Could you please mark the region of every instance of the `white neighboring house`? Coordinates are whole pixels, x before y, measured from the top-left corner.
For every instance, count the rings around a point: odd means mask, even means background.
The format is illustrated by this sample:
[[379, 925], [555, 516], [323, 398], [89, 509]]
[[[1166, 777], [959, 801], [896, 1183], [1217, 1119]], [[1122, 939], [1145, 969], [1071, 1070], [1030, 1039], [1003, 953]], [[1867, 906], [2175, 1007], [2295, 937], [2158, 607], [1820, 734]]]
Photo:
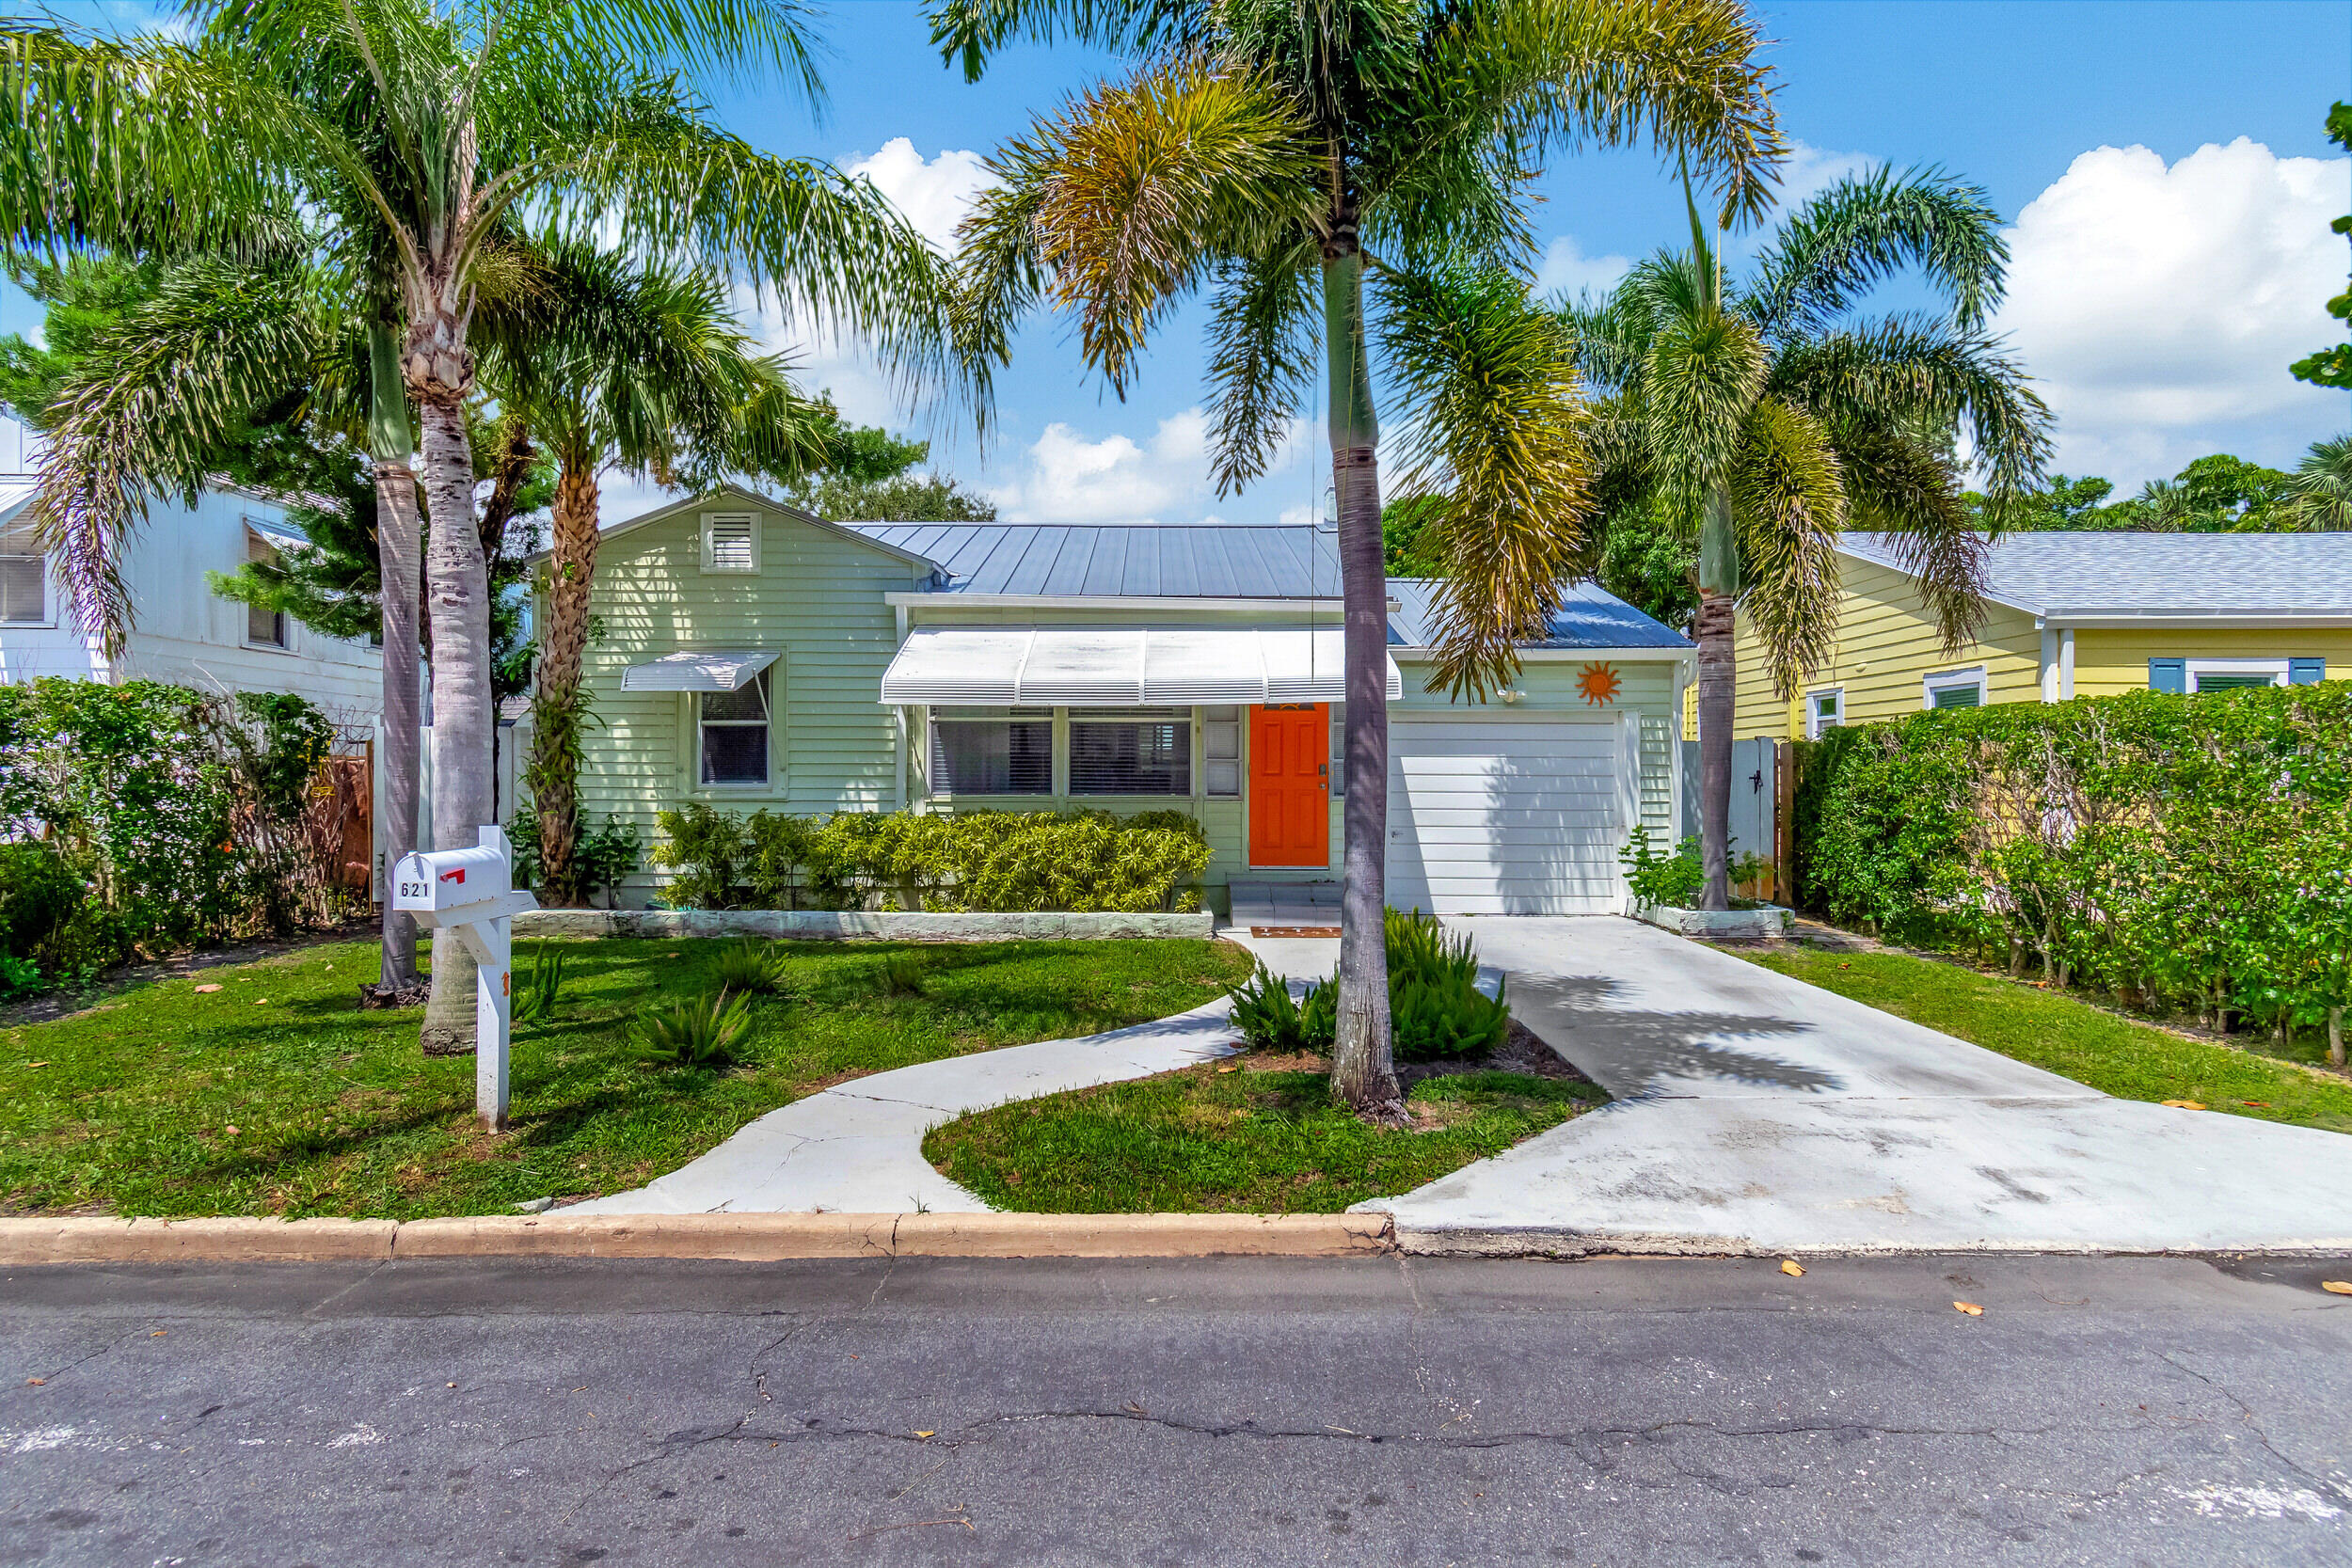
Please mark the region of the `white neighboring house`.
[[75, 621], [64, 586], [40, 552], [27, 518], [36, 481], [27, 474], [0, 475], [0, 682], [56, 676], [110, 682], [149, 679], [229, 694], [245, 691], [291, 693], [312, 701], [351, 739], [372, 735], [380, 704], [380, 657], [370, 641], [328, 638], [287, 616], [254, 610], [212, 592], [207, 573], [227, 573], [306, 542], [277, 504], [224, 487], [208, 488], [192, 509], [161, 498], [122, 548], [122, 569], [135, 614], [123, 657], [112, 662]]

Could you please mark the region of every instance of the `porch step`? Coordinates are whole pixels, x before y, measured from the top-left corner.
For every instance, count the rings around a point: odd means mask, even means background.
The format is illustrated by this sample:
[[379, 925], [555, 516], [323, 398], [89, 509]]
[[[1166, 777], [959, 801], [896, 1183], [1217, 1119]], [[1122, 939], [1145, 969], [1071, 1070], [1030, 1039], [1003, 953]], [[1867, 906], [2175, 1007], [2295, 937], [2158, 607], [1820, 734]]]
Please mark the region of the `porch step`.
[[1231, 923], [1237, 927], [1337, 927], [1341, 917], [1341, 884], [1334, 881], [1269, 883], [1236, 882], [1230, 885]]

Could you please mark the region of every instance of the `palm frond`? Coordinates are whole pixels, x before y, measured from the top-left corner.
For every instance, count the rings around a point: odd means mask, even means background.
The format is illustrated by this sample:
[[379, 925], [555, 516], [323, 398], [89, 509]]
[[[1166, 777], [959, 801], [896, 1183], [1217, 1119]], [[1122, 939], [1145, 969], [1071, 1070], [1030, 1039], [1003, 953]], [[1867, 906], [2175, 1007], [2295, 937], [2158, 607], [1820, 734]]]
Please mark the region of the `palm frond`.
[[1928, 317], [1902, 315], [1785, 345], [1775, 359], [1771, 384], [1773, 394], [1843, 428], [1864, 425], [1888, 432], [1930, 431], [1967, 436], [1969, 464], [1984, 476], [1987, 524], [1995, 533], [2009, 525], [2017, 507], [2040, 486], [2051, 452], [2050, 412], [2001, 344], [1979, 332], [1954, 330]]
[[1048, 44], [1062, 39], [1121, 55], [1139, 55], [1187, 50], [1206, 36], [1213, 8], [1203, 0], [935, 0], [930, 8], [932, 41], [945, 62], [961, 61], [967, 82], [980, 79], [989, 55], [1019, 38]]
[[1739, 316], [1684, 309], [1663, 318], [1651, 341], [1642, 373], [1643, 403], [1652, 448], [1660, 466], [1703, 483], [1716, 482], [1728, 471], [1746, 432], [1747, 417], [1764, 389], [1769, 368], [1765, 344], [1753, 325]]
[[1080, 311], [1080, 340], [1087, 359], [1122, 397], [1146, 336], [1219, 257], [1259, 251], [1312, 216], [1319, 206], [1317, 150], [1289, 103], [1251, 76], [1218, 72], [1189, 62], [1088, 93], [1016, 145], [1007, 167], [1037, 182], [1029, 219], [1053, 295]]
[[1934, 169], [1881, 170], [1847, 178], [1807, 199], [1784, 221], [1757, 264], [1756, 280], [1744, 304], [1768, 335], [1806, 335], [1829, 331], [1862, 294], [1908, 265], [1947, 299], [1952, 323], [1963, 331], [1977, 331], [2002, 297], [2009, 249], [1985, 190]]
[[2319, 441], [2312, 447], [2289, 479], [2282, 499], [2281, 515], [2293, 528], [2312, 531], [2340, 531], [2352, 530], [2352, 434]]
[[1320, 298], [1315, 283], [1320, 252], [1311, 239], [1300, 234], [1259, 256], [1238, 259], [1221, 265], [1210, 328], [1212, 354], [1207, 379], [1217, 389], [1213, 468], [1220, 498], [1233, 494], [1263, 473], [1284, 436], [1320, 366]]
[[[1661, 150], [1681, 153], [1711, 183], [1725, 225], [1759, 216], [1769, 204], [1786, 146], [1771, 104], [1772, 71], [1758, 59], [1764, 41], [1746, 8], [1733, 0], [1619, 0], [1604, 6], [1586, 0], [1486, 0], [1461, 8], [1429, 42], [1431, 80], [1446, 82], [1443, 112], [1502, 137], [1532, 166], [1555, 149], [1626, 146], [1645, 138]], [[1421, 132], [1435, 138], [1438, 124]]]
[[1989, 540], [1977, 528], [1962, 499], [1961, 477], [1950, 455], [1924, 439], [1883, 427], [1833, 424], [1832, 432], [1847, 498], [1847, 526], [1884, 533], [1901, 566], [1910, 574], [1947, 652], [1957, 652], [1981, 626]]
[[1807, 414], [1772, 398], [1762, 398], [1750, 410], [1737, 461], [1727, 477], [1746, 589], [1740, 605], [1763, 648], [1765, 661], [1782, 696], [1792, 695], [1805, 673], [1820, 666], [1836, 641], [1838, 570], [1836, 547], [1846, 506], [1840, 464], [1826, 431]]
[[1518, 668], [1518, 643], [1544, 639], [1571, 564], [1583, 543], [1589, 477], [1572, 342], [1559, 317], [1531, 300], [1523, 280], [1489, 271], [1382, 276], [1384, 346], [1396, 381], [1419, 413], [1404, 446], [1398, 488], [1446, 497], [1435, 529], [1447, 569], [1435, 614], [1436, 685], [1458, 694], [1483, 694], [1506, 684]]
[[151, 495], [177, 493], [193, 505], [222, 438], [236, 420], [323, 380], [343, 338], [326, 327], [308, 277], [294, 268], [250, 269], [229, 260], [206, 258], [174, 268], [154, 295], [95, 344], [83, 372], [59, 393], [30, 516], [67, 589], [79, 626], [119, 657], [133, 612], [119, 566], [119, 545], [145, 516]]

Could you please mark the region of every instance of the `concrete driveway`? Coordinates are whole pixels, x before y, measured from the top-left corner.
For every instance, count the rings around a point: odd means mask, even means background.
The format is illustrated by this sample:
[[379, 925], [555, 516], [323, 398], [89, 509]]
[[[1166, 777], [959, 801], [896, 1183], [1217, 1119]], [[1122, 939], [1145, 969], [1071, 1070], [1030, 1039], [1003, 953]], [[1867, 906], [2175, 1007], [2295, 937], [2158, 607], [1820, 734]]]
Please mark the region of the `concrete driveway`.
[[1448, 921], [1474, 934], [1483, 961], [1506, 973], [1515, 1014], [1619, 1099], [1613, 1105], [1409, 1194], [1359, 1207], [1391, 1212], [1404, 1245], [1424, 1251], [1735, 1253], [2004, 1250], [2155, 1252], [2336, 1250], [2352, 1247], [2352, 1136], [2122, 1101], [1628, 919], [1482, 918]]

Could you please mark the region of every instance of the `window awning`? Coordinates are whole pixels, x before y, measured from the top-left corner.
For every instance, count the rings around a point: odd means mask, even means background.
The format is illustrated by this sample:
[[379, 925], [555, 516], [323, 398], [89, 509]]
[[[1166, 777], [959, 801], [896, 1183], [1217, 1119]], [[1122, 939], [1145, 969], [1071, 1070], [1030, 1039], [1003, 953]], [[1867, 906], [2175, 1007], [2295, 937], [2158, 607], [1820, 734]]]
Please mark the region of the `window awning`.
[[[1143, 706], [1344, 701], [1343, 635], [1340, 628], [1213, 626], [1161, 628], [1101, 627], [923, 627], [912, 631], [883, 676], [881, 701], [890, 705]], [[1386, 688], [1391, 700], [1402, 695], [1401, 675], [1392, 658], [1386, 660]]]
[[719, 692], [735, 690], [772, 664], [778, 656], [775, 651], [703, 651], [674, 653], [648, 662], [629, 666], [623, 674], [622, 689], [628, 691], [671, 691]]

